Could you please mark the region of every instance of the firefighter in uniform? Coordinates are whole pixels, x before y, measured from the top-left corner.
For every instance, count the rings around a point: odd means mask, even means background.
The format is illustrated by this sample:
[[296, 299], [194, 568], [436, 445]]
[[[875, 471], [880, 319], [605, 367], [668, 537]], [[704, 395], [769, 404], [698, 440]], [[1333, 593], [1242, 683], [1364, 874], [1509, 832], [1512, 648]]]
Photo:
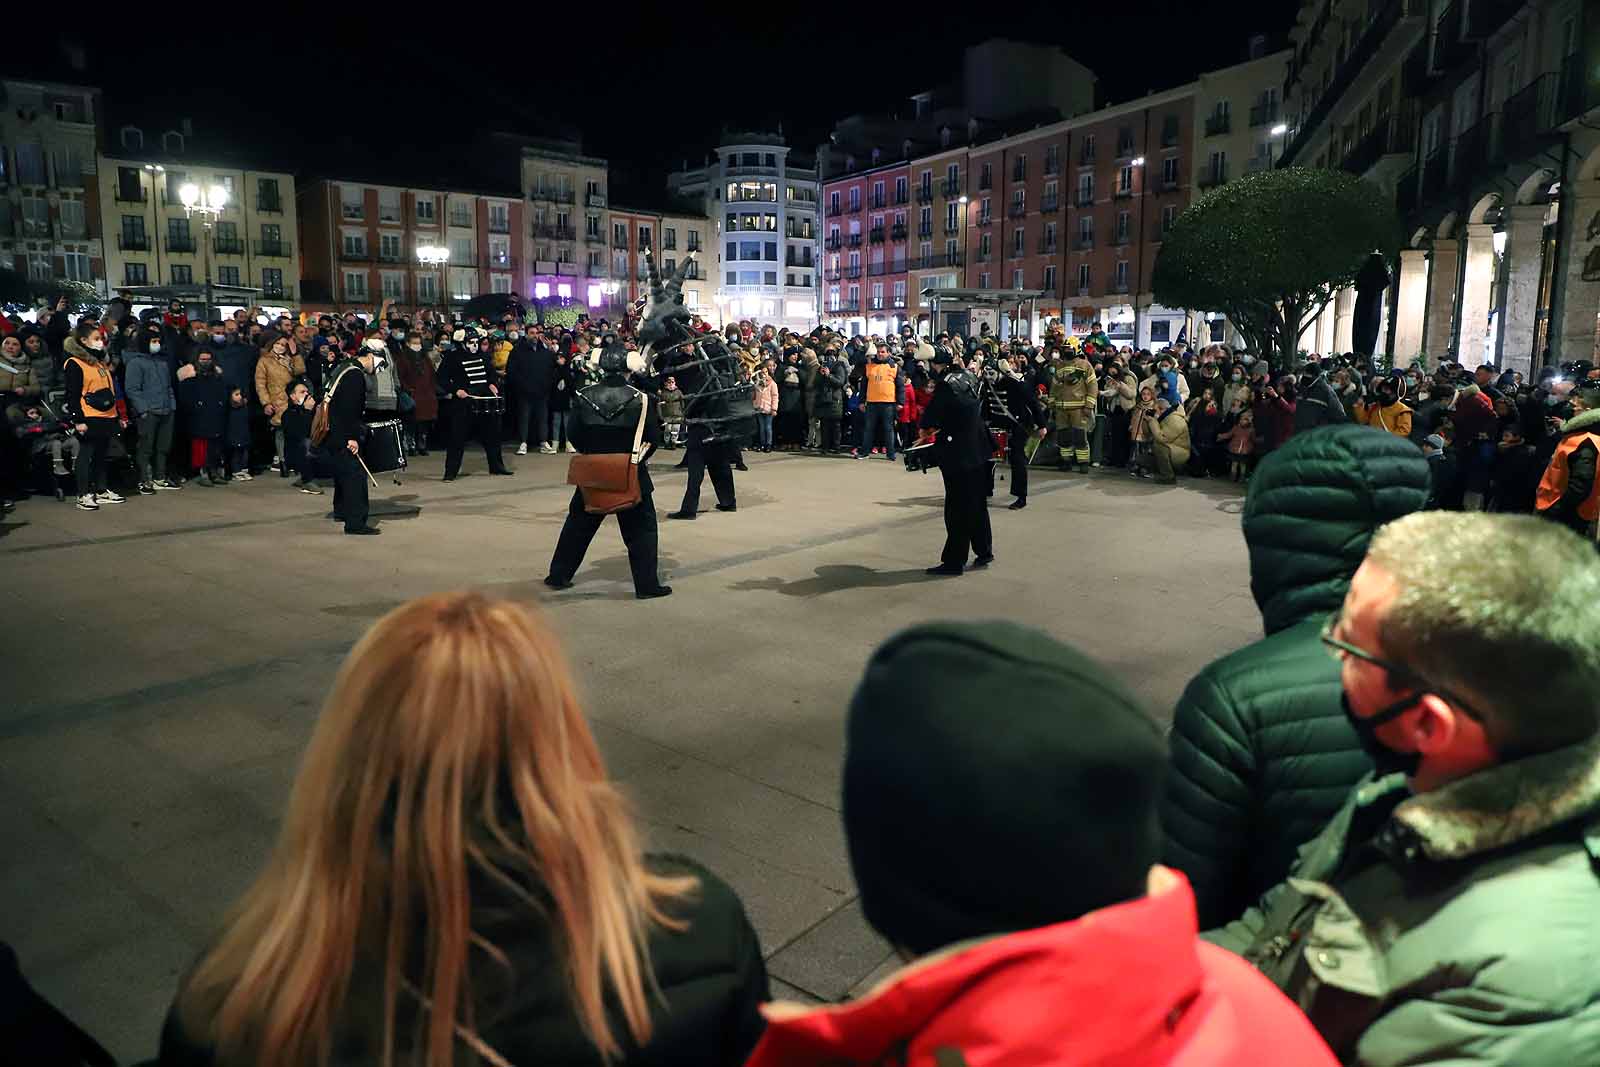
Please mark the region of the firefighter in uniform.
[[1597, 476], [1597, 459], [1600, 455], [1600, 388], [1586, 388], [1574, 392], [1570, 397], [1574, 415], [1561, 426], [1561, 436], [1537, 491], [1536, 504], [1537, 513], [1567, 526], [1582, 536], [1588, 537], [1592, 526], [1600, 515], [1600, 480]]
[[939, 348], [930, 363], [938, 380], [932, 397], [921, 418], [922, 429], [934, 431], [935, 452], [945, 489], [944, 515], [947, 537], [940, 564], [926, 571], [931, 575], [959, 575], [964, 572], [969, 551], [974, 554], [973, 567], [984, 567], [994, 561], [991, 531], [986, 499], [987, 468], [992, 452], [990, 433], [983, 418], [978, 377], [952, 364], [953, 358], [947, 349]]
[[1055, 427], [1057, 447], [1059, 451], [1058, 468], [1064, 471], [1074, 469], [1084, 473], [1089, 472], [1091, 459], [1090, 434], [1093, 428], [1098, 398], [1097, 379], [1092, 366], [1080, 351], [1056, 364], [1049, 394], [1049, 404]]

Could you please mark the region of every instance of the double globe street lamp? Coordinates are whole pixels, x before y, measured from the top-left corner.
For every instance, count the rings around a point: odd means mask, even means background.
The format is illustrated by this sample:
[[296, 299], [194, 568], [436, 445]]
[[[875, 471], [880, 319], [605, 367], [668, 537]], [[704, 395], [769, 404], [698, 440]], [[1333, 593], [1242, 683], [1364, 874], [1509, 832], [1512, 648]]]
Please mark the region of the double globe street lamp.
[[[428, 244], [417, 245], [416, 256], [421, 265], [433, 269], [439, 269], [448, 263], [451, 254], [447, 246]], [[420, 304], [420, 291], [418, 303]]]
[[210, 257], [211, 234], [215, 221], [225, 209], [230, 198], [227, 188], [219, 183], [204, 187], [192, 182], [180, 186], [179, 197], [187, 217], [191, 219], [197, 216], [201, 219], [204, 237], [203, 259], [205, 276], [205, 287], [204, 298], [207, 321], [218, 315], [213, 294]]

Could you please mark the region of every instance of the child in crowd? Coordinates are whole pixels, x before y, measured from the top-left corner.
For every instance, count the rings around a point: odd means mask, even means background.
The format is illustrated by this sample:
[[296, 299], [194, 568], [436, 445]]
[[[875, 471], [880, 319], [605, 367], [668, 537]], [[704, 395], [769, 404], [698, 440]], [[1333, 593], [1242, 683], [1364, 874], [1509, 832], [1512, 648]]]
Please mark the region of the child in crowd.
[[316, 405], [306, 381], [296, 378], [288, 392], [289, 404], [282, 421], [285, 437], [285, 463], [291, 471], [298, 475], [295, 485], [302, 492], [315, 495], [324, 491], [316, 484], [315, 451], [310, 441], [310, 433]]
[[[249, 481], [253, 478], [248, 469], [248, 456], [251, 443], [249, 420], [241, 418], [229, 418], [226, 439], [228, 457], [228, 466], [233, 481]], [[241, 388], [235, 387], [230, 390], [228, 399], [229, 407], [233, 409], [245, 408], [247, 402]]]
[[1239, 412], [1231, 429], [1217, 436], [1218, 443], [1225, 443], [1230, 459], [1230, 476], [1235, 483], [1247, 479], [1249, 462], [1254, 449], [1254, 417], [1251, 409], [1245, 408]]
[[676, 449], [681, 439], [684, 414], [684, 396], [677, 386], [675, 377], [668, 375], [659, 394], [660, 406], [664, 432], [663, 448]]

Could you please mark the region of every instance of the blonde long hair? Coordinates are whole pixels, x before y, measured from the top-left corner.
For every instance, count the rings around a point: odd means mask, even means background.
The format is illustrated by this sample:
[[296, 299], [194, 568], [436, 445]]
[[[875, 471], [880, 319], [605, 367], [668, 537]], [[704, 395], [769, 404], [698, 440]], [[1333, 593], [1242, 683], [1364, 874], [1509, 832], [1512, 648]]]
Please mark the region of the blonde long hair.
[[[552, 633], [528, 608], [473, 593], [449, 593], [414, 600], [383, 617], [350, 652], [326, 702], [295, 782], [285, 822], [272, 859], [179, 995], [180, 1016], [190, 1034], [209, 1036], [222, 1064], [283, 1067], [328, 1063], [357, 961], [376, 960], [382, 977], [381, 1063], [388, 1067], [404, 1052], [408, 1061], [437, 1067], [454, 1062], [457, 1037], [482, 1052], [474, 1027], [469, 948], [475, 945], [508, 969], [506, 956], [474, 931], [469, 878], [475, 874], [527, 902], [529, 924], [549, 923], [577, 1018], [599, 1051], [609, 1059], [623, 1051], [606, 1013], [612, 997], [633, 1040], [643, 1046], [651, 1033], [648, 933], [652, 925], [681, 930], [667, 908], [696, 890], [695, 879], [656, 877], [644, 867], [638, 836], [624, 801], [606, 777], [600, 754], [579, 706], [571, 673]], [[397, 1048], [397, 1008], [403, 991], [426, 1009], [413, 1049]]]

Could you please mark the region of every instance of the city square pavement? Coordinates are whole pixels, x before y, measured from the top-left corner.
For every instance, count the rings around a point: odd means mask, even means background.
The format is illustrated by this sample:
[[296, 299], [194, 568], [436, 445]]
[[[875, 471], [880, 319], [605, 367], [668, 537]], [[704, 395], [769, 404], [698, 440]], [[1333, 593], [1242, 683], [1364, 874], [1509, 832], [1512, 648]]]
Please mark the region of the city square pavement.
[[[400, 487], [381, 477], [373, 508], [384, 536], [346, 539], [325, 516], [332, 498], [300, 495], [276, 475], [216, 490], [195, 487], [85, 513], [51, 500], [26, 501], [0, 525], [0, 580], [7, 602], [0, 708], [0, 929], [39, 988], [127, 1060], [150, 1055], [177, 980], [269, 852], [302, 749], [342, 655], [371, 622], [412, 596], [466, 586], [540, 605], [563, 635], [611, 770], [634, 800], [652, 846], [697, 857], [737, 888], [761, 937], [777, 997], [845, 998], [889, 969], [889, 949], [863, 923], [839, 819], [844, 710], [870, 650], [895, 629], [930, 618], [1012, 618], [1040, 626], [1092, 653], [1165, 719], [1188, 677], [1211, 658], [1260, 634], [1237, 519], [1243, 499], [1233, 484], [1188, 481], [1171, 490], [1107, 471], [1088, 476], [1036, 474], [1030, 508], [1010, 513], [1003, 485], [991, 505], [998, 563], [956, 579], [926, 578], [942, 543], [940, 478], [876, 460], [757, 455], [739, 479], [739, 512], [661, 524], [661, 557], [674, 597], [635, 602], [616, 524], [602, 526], [574, 588], [555, 594], [541, 584], [569, 497], [565, 457], [513, 457], [515, 479], [485, 478], [480, 452], [457, 483], [441, 483], [439, 457], [419, 460]], [[658, 512], [675, 509], [684, 480], [667, 453], [654, 462]], [[1006, 707], [973, 708], [1004, 730]]]

